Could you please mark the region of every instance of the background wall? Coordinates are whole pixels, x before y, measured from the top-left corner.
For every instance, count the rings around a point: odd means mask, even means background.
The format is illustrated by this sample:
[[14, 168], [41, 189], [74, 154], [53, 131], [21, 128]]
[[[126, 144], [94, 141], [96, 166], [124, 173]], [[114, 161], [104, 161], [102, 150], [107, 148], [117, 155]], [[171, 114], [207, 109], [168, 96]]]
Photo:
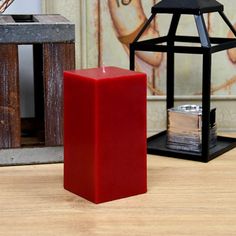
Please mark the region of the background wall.
[[[129, 68], [129, 58], [128, 45], [132, 40], [135, 32], [149, 16], [151, 8], [158, 0], [92, 0], [88, 1], [84, 0], [72, 0], [66, 1], [44, 0], [44, 12], [49, 13], [61, 13], [76, 24], [77, 50], [77, 68], [94, 67], [104, 64]], [[235, 104], [236, 96], [236, 54], [234, 50], [226, 52], [218, 53], [213, 57], [212, 94], [212, 106], [217, 107], [217, 122], [220, 130], [229, 131], [236, 131], [236, 108]], [[136, 67], [138, 71], [145, 71], [148, 75], [148, 130], [149, 134], [154, 133], [165, 128], [165, 97], [166, 89], [165, 85], [166, 71], [166, 58], [165, 54], [155, 53], [137, 55], [137, 60]], [[176, 105], [181, 104], [192, 103], [196, 104], [201, 103], [201, 56], [177, 55], [176, 66]], [[215, 14], [209, 14], [205, 16], [207, 26], [210, 35], [214, 36], [231, 37], [229, 30], [222, 20]], [[165, 34], [169, 26], [170, 17], [163, 15], [159, 15], [145, 34], [145, 38], [157, 37]], [[195, 23], [192, 17], [182, 17], [177, 34], [186, 34], [196, 35]], [[225, 12], [233, 24], [236, 22], [235, 5], [233, 0], [220, 0], [225, 6]]]
[[[83, 0], [64, 0], [60, 1], [56, 0], [42, 0], [42, 5], [43, 11], [44, 13], [53, 14], [61, 14], [72, 22], [76, 24], [76, 55], [77, 53], [76, 62], [77, 68], [83, 68], [87, 66], [87, 65], [83, 62], [87, 60], [86, 51], [87, 51], [86, 44], [86, 38], [88, 33], [89, 35], [89, 27], [87, 24], [86, 11], [87, 1]], [[88, 26], [88, 30], [87, 32], [87, 28]]]
[[[24, 117], [33, 117], [34, 115], [34, 98], [33, 79], [33, 75], [32, 52], [32, 47], [29, 45], [19, 46], [19, 52], [20, 74], [20, 83], [21, 105], [21, 116]], [[36, 0], [32, 1], [26, 0], [15, 0], [9, 7], [5, 12], [4, 14], [32, 14], [41, 13], [42, 5], [41, 0]]]

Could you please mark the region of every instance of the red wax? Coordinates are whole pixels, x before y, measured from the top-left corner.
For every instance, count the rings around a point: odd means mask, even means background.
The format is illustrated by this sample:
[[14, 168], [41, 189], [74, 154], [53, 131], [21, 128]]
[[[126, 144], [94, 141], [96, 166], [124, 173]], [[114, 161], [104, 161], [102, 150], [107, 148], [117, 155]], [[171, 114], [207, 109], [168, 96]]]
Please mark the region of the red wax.
[[100, 203], [147, 192], [146, 140], [146, 75], [144, 74], [114, 67], [106, 67], [105, 69], [99, 68], [64, 72], [64, 188], [95, 203]]

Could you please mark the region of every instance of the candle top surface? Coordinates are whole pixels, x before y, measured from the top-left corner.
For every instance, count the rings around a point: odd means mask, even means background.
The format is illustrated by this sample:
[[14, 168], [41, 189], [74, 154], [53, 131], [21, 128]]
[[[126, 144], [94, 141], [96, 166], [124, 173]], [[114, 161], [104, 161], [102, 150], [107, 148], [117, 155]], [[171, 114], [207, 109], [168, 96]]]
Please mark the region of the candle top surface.
[[79, 70], [67, 71], [65, 72], [69, 74], [71, 74], [70, 73], [76, 76], [77, 75], [81, 77], [91, 78], [92, 79], [97, 80], [113, 78], [117, 78], [127, 76], [134, 76], [140, 74], [144, 74], [142, 73], [133, 71], [126, 69], [110, 66], [105, 67], [93, 68]]

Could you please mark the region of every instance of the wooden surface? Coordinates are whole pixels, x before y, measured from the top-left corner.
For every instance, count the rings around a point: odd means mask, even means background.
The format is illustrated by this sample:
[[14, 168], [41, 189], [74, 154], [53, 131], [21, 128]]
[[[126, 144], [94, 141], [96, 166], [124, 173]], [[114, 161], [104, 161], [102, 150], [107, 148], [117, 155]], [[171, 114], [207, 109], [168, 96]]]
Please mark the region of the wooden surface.
[[1, 44], [0, 47], [0, 148], [12, 148], [20, 146], [20, 118], [19, 91], [18, 68], [18, 50], [17, 45], [11, 44]]
[[19, 236], [36, 235], [110, 235], [146, 235], [172, 235], [187, 236], [191, 235], [201, 236], [206, 235], [223, 236], [236, 235], [236, 148], [207, 164], [163, 157], [153, 156], [148, 156], [148, 193], [141, 195], [99, 205], [93, 204], [63, 189], [63, 164], [34, 166], [12, 167], [0, 168], [0, 235], [15, 235]]

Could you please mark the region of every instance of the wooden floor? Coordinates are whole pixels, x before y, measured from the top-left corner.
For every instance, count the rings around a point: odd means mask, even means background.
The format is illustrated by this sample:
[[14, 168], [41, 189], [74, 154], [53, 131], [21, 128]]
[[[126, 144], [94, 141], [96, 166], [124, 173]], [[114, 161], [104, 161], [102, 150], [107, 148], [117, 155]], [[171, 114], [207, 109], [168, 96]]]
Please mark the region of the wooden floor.
[[190, 236], [196, 235], [201, 236], [227, 236], [236, 236], [236, 148], [207, 164], [195, 162], [155, 156], [148, 156], [148, 193], [141, 195], [99, 205], [95, 205], [63, 189], [63, 164], [13, 167], [0, 167], [0, 235], [7, 236], [15, 235], [20, 236], [43, 236], [52, 235], [59, 236], [82, 235], [115, 235], [120, 236], [124, 235], [161, 236], [169, 235]]

